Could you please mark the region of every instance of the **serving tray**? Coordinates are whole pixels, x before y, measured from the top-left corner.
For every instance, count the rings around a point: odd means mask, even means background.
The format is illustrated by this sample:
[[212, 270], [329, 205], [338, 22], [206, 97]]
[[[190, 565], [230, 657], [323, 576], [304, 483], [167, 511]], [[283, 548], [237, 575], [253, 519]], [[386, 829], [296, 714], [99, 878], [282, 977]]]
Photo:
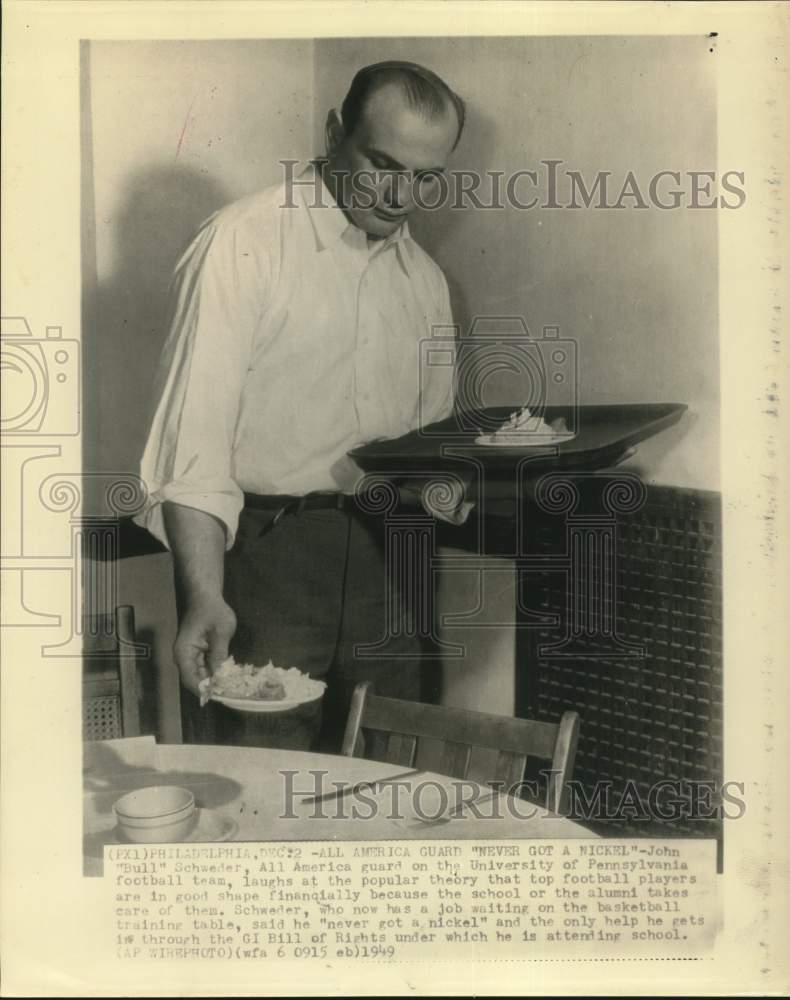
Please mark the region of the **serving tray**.
[[552, 444], [539, 439], [509, 446], [493, 446], [474, 443], [481, 433], [489, 433], [507, 420], [515, 407], [493, 407], [458, 414], [395, 439], [375, 441], [353, 449], [348, 455], [366, 472], [375, 471], [396, 474], [438, 471], [466, 458], [478, 459], [487, 469], [507, 471], [527, 457], [537, 473], [554, 468], [605, 468], [620, 458], [630, 448], [678, 422], [687, 408], [687, 404], [675, 403], [581, 405], [574, 408], [546, 407], [541, 415], [548, 423], [561, 416], [575, 433], [571, 439]]

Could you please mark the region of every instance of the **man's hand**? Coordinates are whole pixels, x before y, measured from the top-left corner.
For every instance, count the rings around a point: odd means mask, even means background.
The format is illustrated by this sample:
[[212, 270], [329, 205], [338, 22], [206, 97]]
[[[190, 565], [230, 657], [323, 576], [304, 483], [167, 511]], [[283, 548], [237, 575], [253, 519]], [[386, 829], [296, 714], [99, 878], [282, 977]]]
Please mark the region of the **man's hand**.
[[455, 525], [461, 525], [466, 521], [475, 501], [469, 494], [473, 475], [463, 472], [454, 472], [451, 478], [439, 475], [434, 479], [422, 477], [404, 480], [397, 484], [401, 503], [406, 506], [421, 507], [424, 512], [439, 520]]
[[174, 647], [174, 657], [184, 686], [199, 697], [199, 682], [214, 672], [228, 656], [228, 647], [236, 629], [236, 617], [234, 611], [219, 597], [213, 599], [207, 598], [189, 606], [180, 623]]

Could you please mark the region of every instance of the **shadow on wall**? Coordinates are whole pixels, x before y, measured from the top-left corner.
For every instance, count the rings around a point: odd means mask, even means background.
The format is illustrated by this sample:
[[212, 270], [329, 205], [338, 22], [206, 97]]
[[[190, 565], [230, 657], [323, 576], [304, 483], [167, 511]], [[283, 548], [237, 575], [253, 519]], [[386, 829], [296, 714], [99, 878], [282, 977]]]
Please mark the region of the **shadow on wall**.
[[[445, 205], [434, 210], [427, 208], [416, 211], [410, 218], [409, 224], [418, 242], [442, 268], [448, 283], [454, 320], [459, 327], [462, 338], [468, 331], [474, 318], [463, 282], [455, 275], [453, 267], [448, 265], [452, 251], [464, 238], [464, 217], [481, 210], [476, 207], [475, 197], [484, 204], [492, 197], [484, 182], [476, 194], [473, 187], [477, 178], [485, 177], [487, 172], [494, 169], [493, 151], [496, 147], [496, 123], [479, 107], [471, 108], [458, 149], [451, 156], [448, 173], [450, 180], [449, 194]], [[472, 261], [478, 253], [485, 254], [485, 249], [469, 245], [464, 251]], [[462, 186], [472, 189], [472, 193], [465, 195], [458, 193]], [[453, 181], [451, 176], [454, 171], [467, 175]], [[430, 204], [430, 196], [426, 195], [426, 202]]]
[[[154, 375], [166, 334], [168, 289], [173, 269], [197, 228], [205, 219], [232, 199], [222, 185], [197, 171], [178, 166], [152, 166], [132, 175], [115, 214], [96, 220], [97, 229], [107, 227], [111, 233], [114, 270], [96, 285], [85, 289], [83, 334], [86, 388], [84, 469], [137, 474], [154, 403], [151, 393]], [[120, 569], [121, 600], [136, 606], [139, 639], [150, 646], [150, 660], [140, 669], [141, 729], [169, 742], [179, 742], [178, 685], [170, 651], [175, 632], [175, 614], [169, 557], [123, 560]], [[87, 482], [85, 510], [98, 501]]]
[[98, 383], [98, 413], [85, 415], [91, 423], [101, 417], [96, 465], [99, 469], [136, 472], [146, 437], [154, 401], [150, 396], [153, 377], [166, 333], [167, 294], [171, 276], [178, 259], [202, 221], [232, 199], [216, 181], [188, 168], [169, 166], [148, 167], [131, 178], [126, 195], [116, 215], [97, 221], [97, 227], [112, 226], [116, 270], [95, 289], [95, 304], [86, 303], [86, 315], [92, 316], [94, 329], [87, 330], [86, 379]]

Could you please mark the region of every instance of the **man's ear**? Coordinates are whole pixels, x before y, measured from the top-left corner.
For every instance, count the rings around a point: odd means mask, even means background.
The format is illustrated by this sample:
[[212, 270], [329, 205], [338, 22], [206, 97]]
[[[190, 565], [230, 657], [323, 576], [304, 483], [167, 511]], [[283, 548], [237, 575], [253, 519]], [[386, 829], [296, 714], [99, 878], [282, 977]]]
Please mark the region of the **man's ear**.
[[333, 109], [328, 113], [325, 129], [326, 150], [328, 155], [332, 155], [343, 141], [345, 137], [345, 131], [342, 122], [341, 116], [337, 109]]

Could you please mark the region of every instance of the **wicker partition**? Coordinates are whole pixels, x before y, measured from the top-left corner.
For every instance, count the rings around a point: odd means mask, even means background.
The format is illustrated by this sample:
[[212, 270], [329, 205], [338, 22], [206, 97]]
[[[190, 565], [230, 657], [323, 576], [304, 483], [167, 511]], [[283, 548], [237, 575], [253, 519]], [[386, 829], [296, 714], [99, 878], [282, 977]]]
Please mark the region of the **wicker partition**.
[[[658, 782], [720, 783], [722, 776], [722, 685], [721, 510], [719, 494], [650, 486], [645, 503], [632, 513], [617, 515], [615, 537], [616, 635], [632, 650], [606, 657], [592, 640], [576, 639], [573, 656], [557, 656], [546, 650], [566, 633], [570, 585], [567, 574], [550, 570], [524, 573], [521, 591], [525, 608], [557, 616], [557, 625], [518, 629], [517, 714], [554, 722], [564, 710], [577, 710], [582, 721], [575, 773], [585, 800], [593, 802], [596, 782], [608, 782], [609, 810], [594, 810], [588, 826], [606, 835], [719, 836], [720, 822], [704, 818], [717, 799], [699, 785], [696, 794], [684, 785], [685, 803], [674, 809], [666, 804], [672, 788], [662, 791], [666, 819], [642, 817], [639, 810], [627, 808], [627, 797], [634, 792], [644, 801]], [[567, 541], [563, 517], [535, 514], [528, 532], [529, 552], [546, 555], [560, 552]]]

